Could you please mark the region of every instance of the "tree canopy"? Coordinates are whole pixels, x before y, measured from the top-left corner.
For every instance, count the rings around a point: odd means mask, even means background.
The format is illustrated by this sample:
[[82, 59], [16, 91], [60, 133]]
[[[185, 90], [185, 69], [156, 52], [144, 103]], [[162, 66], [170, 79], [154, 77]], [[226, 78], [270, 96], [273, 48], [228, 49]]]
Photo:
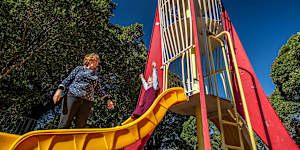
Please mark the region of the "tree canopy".
[[[0, 63], [1, 70], [0, 77], [0, 89], [1, 109], [12, 111], [24, 116], [28, 116], [32, 118], [41, 119], [54, 124], [58, 124], [59, 107], [51, 105], [52, 96], [58, 85], [76, 66], [81, 65], [85, 54], [95, 52], [100, 55], [100, 62], [99, 66], [96, 70], [100, 75], [102, 87], [106, 93], [110, 95], [115, 104], [115, 109], [107, 111], [105, 102], [96, 99], [95, 104], [93, 105], [91, 114], [87, 123], [87, 127], [112, 127], [127, 119], [135, 108], [140, 89], [140, 83], [138, 80], [138, 75], [143, 72], [146, 61], [147, 52], [142, 39], [143, 33], [143, 26], [137, 23], [126, 27], [111, 24], [109, 20], [113, 15], [113, 11], [116, 5], [110, 0], [95, 0], [79, 1], [75, 0], [59, 1], [29, 1], [24, 0], [14, 2], [9, 0], [0, 2], [0, 43], [1, 56]], [[183, 123], [184, 117], [179, 117], [169, 112], [154, 133], [145, 149], [150, 149], [154, 146], [158, 148], [184, 148], [186, 144], [179, 136], [182, 129], [178, 124]], [[174, 143], [170, 145], [167, 143]]]
[[[58, 85], [76, 66], [81, 65], [85, 54], [93, 52], [100, 54], [100, 66], [96, 70], [100, 76], [103, 89], [109, 95], [116, 105], [114, 110], [107, 110], [105, 102], [101, 101], [97, 97], [88, 121], [88, 127], [112, 127], [127, 119], [135, 107], [140, 89], [140, 83], [137, 76], [143, 72], [146, 61], [147, 52], [142, 38], [143, 34], [143, 25], [137, 23], [129, 26], [123, 27], [109, 23], [116, 5], [112, 0], [87, 0], [83, 1], [73, 0], [43, 0], [39, 1], [25, 0], [14, 1], [8, 0], [2, 0], [0, 5], [0, 108], [26, 116], [38, 119], [45, 114], [49, 114], [49, 110], [54, 108], [52, 102], [52, 96]], [[299, 146], [299, 127], [300, 67], [300, 32], [290, 38], [286, 45], [282, 46], [272, 66], [271, 76], [276, 87], [274, 93], [269, 97], [274, 108], [294, 139]], [[196, 138], [195, 131], [195, 118], [178, 116], [169, 112], [155, 131], [145, 149], [152, 147], [170, 149], [195, 149]], [[217, 128], [210, 123], [211, 142], [214, 149], [220, 147], [220, 136]], [[54, 117], [51, 122], [56, 124], [58, 119]], [[51, 113], [57, 113], [58, 109], [54, 109]]]
[[300, 129], [299, 131], [300, 123], [299, 113], [300, 107], [300, 102], [299, 104], [300, 96], [300, 37], [300, 31], [296, 34], [291, 36], [285, 45], [280, 48], [279, 53], [277, 57], [274, 61], [271, 68], [271, 76], [276, 87], [276, 88], [273, 92], [269, 98], [272, 105], [279, 117], [281, 121], [287, 129], [294, 141], [300, 146]]
[[300, 47], [300, 32], [299, 32], [295, 35], [291, 36], [287, 43], [280, 48], [279, 53], [277, 57], [273, 63], [271, 69], [271, 74], [270, 74], [276, 87], [280, 93], [284, 98], [286, 100], [298, 102], [300, 101]]
[[140, 23], [125, 27], [118, 26], [110, 23], [109, 19], [113, 16], [113, 11], [116, 5], [110, 0], [96, 0], [78, 1], [74, 0], [60, 1], [53, 1], [49, 0], [35, 1], [22, 0], [18, 1], [0, 1], [0, 58], [0, 66], [1, 70], [0, 79], [0, 90], [1, 108], [34, 118], [38, 118], [48, 111], [51, 107], [51, 101], [53, 93], [57, 88], [58, 84], [77, 66], [82, 64], [84, 55], [88, 53], [95, 52], [100, 55], [100, 63], [97, 71], [100, 75], [102, 87], [111, 97], [116, 104], [116, 108], [111, 111], [106, 110], [104, 102], [96, 100], [89, 123], [90, 126], [110, 126], [127, 118], [135, 106], [139, 92], [140, 84], [138, 81], [138, 74], [142, 73], [145, 65], [147, 52], [142, 39], [143, 33], [143, 27]]

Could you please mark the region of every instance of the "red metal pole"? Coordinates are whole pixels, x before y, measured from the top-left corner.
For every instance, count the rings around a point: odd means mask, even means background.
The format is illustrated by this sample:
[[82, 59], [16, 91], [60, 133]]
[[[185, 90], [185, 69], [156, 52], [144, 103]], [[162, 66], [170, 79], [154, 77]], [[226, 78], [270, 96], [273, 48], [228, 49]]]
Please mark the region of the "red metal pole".
[[202, 119], [204, 143], [204, 149], [207, 150], [211, 150], [211, 149], [208, 124], [207, 113], [205, 98], [204, 84], [203, 80], [203, 76], [201, 64], [199, 44], [198, 39], [197, 27], [196, 22], [196, 18], [195, 13], [194, 4], [193, 0], [190, 0], [190, 5], [192, 18], [193, 30], [195, 46], [196, 57], [198, 73], [200, 93], [201, 116], [202, 115], [201, 119]]

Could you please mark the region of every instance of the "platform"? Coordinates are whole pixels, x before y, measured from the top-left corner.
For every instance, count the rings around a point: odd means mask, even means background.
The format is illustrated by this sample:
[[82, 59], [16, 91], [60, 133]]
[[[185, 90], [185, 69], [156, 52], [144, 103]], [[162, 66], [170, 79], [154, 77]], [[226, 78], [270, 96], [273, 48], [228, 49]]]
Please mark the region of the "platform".
[[[185, 115], [195, 116], [195, 109], [197, 105], [200, 105], [200, 100], [199, 93], [197, 93], [190, 96], [189, 97], [189, 101], [175, 105], [169, 109], [173, 112], [178, 114]], [[212, 95], [206, 95], [206, 104], [207, 114], [208, 118], [211, 118], [217, 116], [218, 111], [217, 108], [217, 97]], [[232, 109], [233, 107], [233, 106], [230, 101], [220, 98], [221, 102], [222, 113], [227, 113], [227, 109]]]
[[[196, 116], [195, 114], [195, 110], [197, 105], [200, 105], [200, 100], [199, 93], [196, 93], [196, 94], [189, 96], [189, 100], [186, 102], [181, 103], [173, 106], [170, 110], [175, 113], [183, 115]], [[220, 125], [218, 116], [217, 103], [217, 97], [212, 95], [207, 95], [205, 96], [206, 100], [206, 104], [207, 114], [208, 119], [214, 123], [218, 129], [220, 129]], [[239, 143], [240, 143], [238, 133], [239, 135], [237, 126], [227, 125], [228, 124], [223, 124], [225, 136], [226, 144], [229, 145], [240, 146]], [[229, 109], [232, 113], [233, 111], [233, 104], [228, 100], [220, 98], [222, 113], [222, 120], [224, 120], [230, 122], [234, 122], [234, 120], [230, 115], [228, 112]], [[243, 123], [241, 123], [242, 133], [242, 138], [244, 145], [244, 149], [246, 150], [250, 150], [251, 148], [250, 139], [249, 134], [246, 127]]]

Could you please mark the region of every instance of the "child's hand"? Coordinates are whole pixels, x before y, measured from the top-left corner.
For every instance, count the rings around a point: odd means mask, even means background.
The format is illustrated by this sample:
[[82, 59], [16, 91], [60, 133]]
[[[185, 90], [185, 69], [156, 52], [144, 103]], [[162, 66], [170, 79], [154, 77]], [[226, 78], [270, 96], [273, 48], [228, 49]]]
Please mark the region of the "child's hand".
[[156, 68], [156, 62], [152, 62], [153, 69], [154, 68]]
[[107, 100], [107, 109], [113, 109], [114, 107], [114, 105], [111, 100]]
[[140, 79], [144, 78], [143, 74], [140, 74], [139, 77]]

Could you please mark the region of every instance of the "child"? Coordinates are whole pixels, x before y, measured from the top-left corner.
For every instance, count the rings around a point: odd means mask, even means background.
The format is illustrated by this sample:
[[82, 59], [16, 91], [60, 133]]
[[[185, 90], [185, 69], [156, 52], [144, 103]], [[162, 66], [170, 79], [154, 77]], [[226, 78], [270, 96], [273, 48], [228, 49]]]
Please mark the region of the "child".
[[158, 95], [159, 93], [159, 87], [158, 83], [157, 72], [156, 64], [154, 61], [152, 64], [153, 69], [153, 73], [152, 78], [150, 75], [148, 78], [147, 83], [146, 80], [144, 78], [143, 74], [139, 74], [141, 75], [139, 76], [142, 81], [143, 86], [145, 90], [145, 92], [141, 103], [134, 111], [131, 116], [131, 118], [135, 120], [136, 119], [138, 118], [146, 112], [152, 104]]

